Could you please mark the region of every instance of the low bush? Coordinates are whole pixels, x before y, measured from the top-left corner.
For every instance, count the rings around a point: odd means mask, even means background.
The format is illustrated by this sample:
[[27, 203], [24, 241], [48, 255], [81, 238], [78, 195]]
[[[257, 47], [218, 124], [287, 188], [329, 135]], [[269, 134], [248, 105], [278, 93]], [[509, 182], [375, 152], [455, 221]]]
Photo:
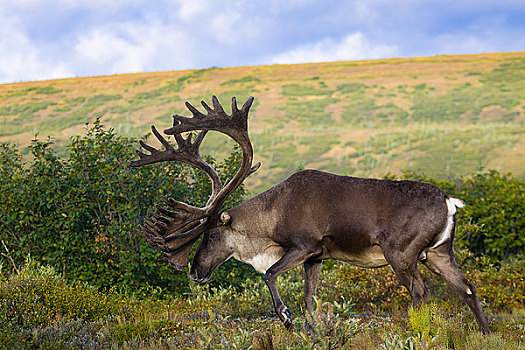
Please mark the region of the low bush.
[[[400, 283], [392, 270], [388, 267], [376, 269], [357, 268], [347, 264], [335, 263], [328, 273], [323, 273], [319, 289], [320, 295], [325, 294], [327, 300], [351, 302], [355, 309], [368, 312], [384, 312], [393, 313], [406, 309], [410, 302], [410, 296], [408, 292]], [[462, 249], [456, 252], [456, 260], [464, 276], [476, 286], [482, 304], [502, 312], [509, 312], [514, 309], [525, 308], [525, 260], [521, 258], [510, 258], [502, 261], [498, 264], [492, 264], [491, 259], [476, 257], [466, 249]], [[426, 267], [419, 265], [419, 269], [429, 290], [440, 306], [448, 310], [467, 307], [462, 300], [449, 288], [442, 279], [430, 272]]]
[[73, 319], [92, 322], [109, 315], [118, 314], [124, 315], [128, 306], [125, 300], [113, 292], [103, 293], [99, 292], [95, 289], [84, 284], [66, 281], [50, 266], [42, 266], [32, 259], [28, 259], [20, 271], [6, 278], [0, 285], [0, 327], [22, 329], [47, 325], [53, 320]]
[[[278, 277], [278, 287], [294, 318], [293, 331], [286, 330], [274, 312], [270, 296], [261, 279], [247, 280], [242, 289], [205, 286], [197, 286], [184, 296], [167, 296], [163, 299], [125, 297], [113, 291], [101, 293], [86, 285], [66, 281], [54, 269], [40, 265], [30, 259], [16, 274], [0, 274], [0, 349], [97, 349], [108, 348], [131, 349], [206, 349], [210, 348], [275, 349], [333, 349], [337, 348], [360, 349], [445, 349], [519, 349], [525, 340], [525, 310], [522, 305], [503, 311], [486, 300], [484, 304], [493, 333], [489, 336], [481, 336], [470, 312], [465, 306], [445, 304], [438, 299], [415, 310], [409, 309], [407, 317], [403, 293], [393, 292], [389, 300], [399, 303], [400, 310], [392, 312], [391, 308], [380, 303], [371, 311], [369, 304], [362, 303], [366, 290], [354, 290], [358, 286], [347, 273], [345, 278], [341, 278], [341, 267], [328, 264], [323, 272], [315, 312], [310, 320], [315, 326], [313, 330], [306, 330], [302, 296], [302, 270], [298, 268]], [[340, 265], [380, 280], [389, 280], [389, 269], [359, 269], [344, 265]], [[478, 288], [488, 283], [484, 280], [474, 280]], [[445, 297], [438, 288], [436, 299]], [[368, 293], [382, 293], [371, 288]], [[385, 291], [379, 284], [375, 288]], [[524, 292], [516, 289], [515, 294]], [[500, 282], [499, 287], [508, 282]]]
[[[35, 139], [29, 149], [32, 159], [24, 158], [15, 146], [0, 143], [0, 239], [9, 251], [15, 265], [22, 263], [29, 253], [33, 259], [55, 268], [70, 280], [85, 282], [100, 289], [113, 287], [150, 293], [158, 288], [175, 293], [187, 290], [186, 273], [178, 273], [166, 263], [163, 254], [148, 245], [139, 233], [139, 227], [150, 214], [160, 196], [164, 194], [195, 205], [205, 204], [212, 187], [204, 173], [175, 162], [156, 164], [135, 169], [127, 165], [136, 157], [134, 149], [138, 147], [135, 139], [118, 137], [112, 129], [106, 130], [98, 120], [86, 135], [72, 138], [68, 146], [69, 158], [59, 158], [53, 150], [51, 140], [43, 141]], [[241, 161], [240, 152], [236, 151], [223, 162], [208, 161], [216, 166], [222, 179], [231, 178]], [[240, 201], [245, 191], [240, 187], [229, 199], [225, 205], [230, 206]], [[3, 248], [0, 260], [6, 266], [12, 265]]]
[[441, 179], [431, 178], [422, 173], [407, 171], [403, 174], [403, 179], [415, 179], [435, 184], [451, 195], [457, 196], [465, 202], [466, 206], [458, 210], [456, 215], [457, 223], [456, 236], [454, 244], [458, 247], [468, 248], [472, 252], [479, 257], [485, 255], [493, 258], [497, 261], [507, 257], [522, 254], [525, 249], [525, 182], [508, 174], [501, 174], [494, 170], [482, 170], [469, 176], [447, 179]]

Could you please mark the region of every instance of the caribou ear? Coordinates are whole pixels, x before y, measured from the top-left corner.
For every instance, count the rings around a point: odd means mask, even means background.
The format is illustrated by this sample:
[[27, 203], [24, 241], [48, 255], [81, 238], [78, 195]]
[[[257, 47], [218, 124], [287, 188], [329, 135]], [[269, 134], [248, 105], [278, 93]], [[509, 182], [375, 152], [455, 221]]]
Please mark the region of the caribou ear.
[[227, 211], [225, 211], [220, 214], [220, 222], [225, 225], [227, 225], [231, 223], [231, 217]]

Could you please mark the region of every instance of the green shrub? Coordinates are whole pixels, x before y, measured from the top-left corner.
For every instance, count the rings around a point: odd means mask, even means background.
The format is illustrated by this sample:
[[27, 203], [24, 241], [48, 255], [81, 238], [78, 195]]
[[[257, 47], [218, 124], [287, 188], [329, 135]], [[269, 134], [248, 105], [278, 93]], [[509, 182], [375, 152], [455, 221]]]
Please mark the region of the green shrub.
[[[140, 289], [163, 288], [173, 291], [187, 290], [186, 273], [178, 273], [166, 263], [162, 254], [148, 245], [138, 231], [138, 227], [149, 215], [160, 194], [170, 196], [195, 205], [204, 205], [212, 188], [206, 175], [192, 168], [173, 162], [152, 165], [135, 169], [127, 166], [134, 157], [135, 140], [116, 136], [112, 129], [106, 131], [98, 120], [85, 136], [73, 137], [68, 145], [69, 157], [64, 159], [57, 157], [53, 150], [51, 141], [33, 140], [30, 150], [33, 157], [32, 161], [24, 162], [16, 147], [4, 144], [0, 148], [1, 161], [0, 174], [0, 239], [4, 241], [17, 264], [21, 263], [29, 253], [36, 260], [54, 267], [69, 279], [88, 282], [99, 289], [117, 286], [123, 288]], [[233, 175], [240, 163], [240, 154], [234, 153], [224, 162], [209, 161], [216, 166], [223, 180]], [[230, 206], [239, 201], [244, 192], [241, 187], [225, 205]], [[6, 267], [10, 262], [3, 255], [0, 259]]]
[[0, 282], [0, 328], [17, 329], [29, 329], [36, 326], [47, 326], [50, 322], [60, 319], [73, 319], [92, 322], [108, 315], [125, 312], [126, 306], [126, 300], [121, 300], [118, 295], [111, 293], [101, 293], [90, 287], [79, 283], [68, 283], [49, 266], [42, 266], [32, 259], [27, 259], [24, 265], [19, 272]]
[[508, 311], [525, 307], [525, 260], [522, 255], [501, 260], [494, 264], [488, 256], [476, 257], [468, 250], [462, 250], [457, 254], [457, 259], [461, 269], [469, 280], [473, 281], [477, 288], [480, 296], [484, 303], [494, 309], [504, 310]]
[[456, 216], [458, 225], [456, 232], [455, 246], [460, 247], [465, 247], [479, 256], [485, 254], [500, 260], [506, 257], [523, 253], [525, 246], [525, 199], [525, 182], [508, 174], [503, 175], [494, 170], [476, 172], [469, 176], [441, 180], [428, 177], [424, 174], [410, 171], [404, 173], [403, 178], [420, 180], [433, 183], [437, 185], [449, 194], [461, 198], [467, 205], [459, 210]]

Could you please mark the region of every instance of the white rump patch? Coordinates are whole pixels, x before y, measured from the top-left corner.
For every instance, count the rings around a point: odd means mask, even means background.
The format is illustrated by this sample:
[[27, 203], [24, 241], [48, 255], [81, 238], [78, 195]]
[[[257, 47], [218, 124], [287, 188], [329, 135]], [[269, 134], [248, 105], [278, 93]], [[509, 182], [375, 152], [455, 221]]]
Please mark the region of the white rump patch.
[[451, 197], [446, 199], [446, 202], [448, 210], [448, 215], [450, 216], [455, 214], [456, 212], [456, 208], [461, 208], [465, 206], [465, 203], [461, 200], [459, 198]]
[[444, 243], [448, 239], [450, 239], [453, 227], [454, 227], [454, 221], [453, 217], [456, 212], [456, 208], [461, 208], [465, 206], [464, 202], [458, 198], [450, 197], [445, 200], [448, 209], [447, 222], [445, 227], [443, 231], [441, 232], [437, 241], [431, 248], [435, 248], [439, 246]]
[[455, 205], [456, 207], [461, 208], [465, 206], [465, 204], [461, 199], [454, 197], [450, 197], [445, 201], [448, 201]]

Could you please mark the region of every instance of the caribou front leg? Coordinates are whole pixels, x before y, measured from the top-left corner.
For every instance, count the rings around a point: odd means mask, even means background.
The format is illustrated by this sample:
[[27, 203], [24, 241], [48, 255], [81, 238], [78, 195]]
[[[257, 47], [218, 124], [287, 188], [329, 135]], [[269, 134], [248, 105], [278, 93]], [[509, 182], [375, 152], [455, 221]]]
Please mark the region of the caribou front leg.
[[287, 329], [291, 329], [292, 325], [292, 320], [290, 311], [284, 304], [278, 292], [276, 285], [276, 279], [278, 275], [295, 267], [302, 263], [315, 254], [314, 252], [305, 251], [304, 249], [296, 248], [292, 248], [287, 251], [284, 256], [268, 269], [264, 275], [264, 280], [269, 289], [276, 312], [279, 317]]

